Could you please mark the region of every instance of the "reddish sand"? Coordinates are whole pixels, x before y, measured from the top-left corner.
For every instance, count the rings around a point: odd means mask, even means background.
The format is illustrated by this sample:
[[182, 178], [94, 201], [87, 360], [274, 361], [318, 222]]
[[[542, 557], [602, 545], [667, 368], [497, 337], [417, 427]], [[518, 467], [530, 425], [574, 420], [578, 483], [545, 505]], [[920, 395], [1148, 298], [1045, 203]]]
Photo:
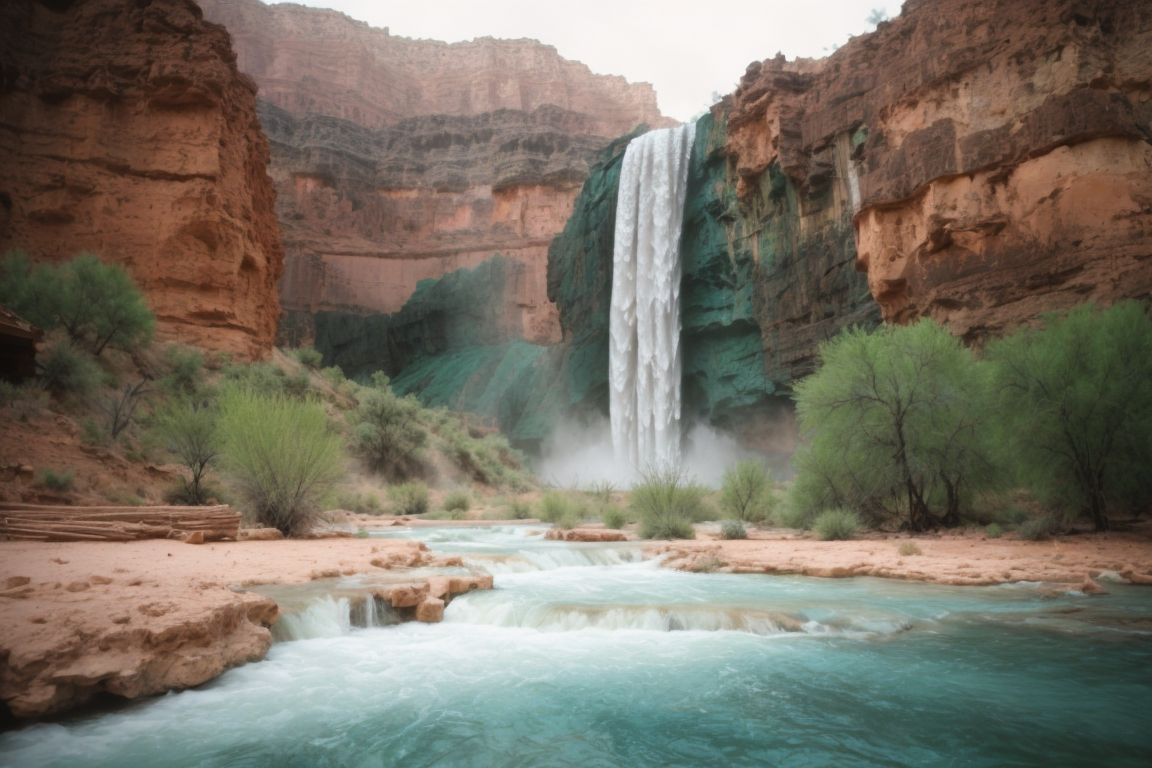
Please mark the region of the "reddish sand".
[[[988, 538], [982, 533], [956, 533], [938, 537], [902, 538], [874, 537], [842, 542], [823, 542], [782, 531], [750, 531], [748, 540], [719, 541], [713, 528], [701, 527], [698, 540], [654, 543], [647, 550], [654, 554], [668, 554], [665, 565], [685, 570], [717, 570], [741, 573], [790, 573], [824, 577], [874, 576], [957, 585], [989, 585], [1007, 582], [1028, 581], [1079, 584], [1110, 571], [1134, 583], [1152, 584], [1152, 541], [1143, 533], [1077, 535], [1040, 542]], [[900, 545], [915, 545], [920, 553], [901, 556]]]
[[132, 697], [200, 684], [229, 668], [262, 658], [271, 643], [270, 628], [279, 613], [274, 601], [250, 592], [238, 593], [228, 587], [268, 583], [296, 583], [387, 567], [435, 564], [419, 542], [346, 539], [212, 543], [200, 546], [160, 540], [119, 543], [56, 543], [0, 542], [0, 697], [17, 716], [38, 716], [67, 709], [102, 691]]

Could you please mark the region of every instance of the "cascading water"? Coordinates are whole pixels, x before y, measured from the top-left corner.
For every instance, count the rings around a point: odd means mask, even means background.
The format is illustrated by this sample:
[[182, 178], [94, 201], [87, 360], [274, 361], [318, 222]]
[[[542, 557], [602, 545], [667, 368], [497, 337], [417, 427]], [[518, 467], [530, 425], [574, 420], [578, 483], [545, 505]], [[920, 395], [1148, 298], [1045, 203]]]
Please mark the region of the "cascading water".
[[680, 459], [681, 372], [679, 295], [681, 274], [680, 242], [688, 169], [695, 133], [694, 122], [675, 128], [653, 131], [632, 141], [626, 151], [621, 172], [616, 218], [610, 322], [610, 416], [616, 459], [638, 469], [679, 467]]

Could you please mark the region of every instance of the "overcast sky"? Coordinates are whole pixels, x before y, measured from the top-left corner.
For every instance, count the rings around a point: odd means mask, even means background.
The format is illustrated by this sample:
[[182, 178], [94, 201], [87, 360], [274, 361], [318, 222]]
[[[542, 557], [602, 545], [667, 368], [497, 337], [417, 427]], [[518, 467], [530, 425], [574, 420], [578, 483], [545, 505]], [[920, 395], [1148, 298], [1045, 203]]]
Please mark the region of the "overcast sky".
[[825, 56], [837, 45], [873, 28], [866, 20], [875, 8], [893, 17], [899, 13], [901, 0], [566, 0], [558, 3], [553, 0], [296, 0], [310, 6], [333, 8], [374, 26], [389, 27], [393, 35], [455, 42], [486, 36], [501, 38], [533, 38], [556, 47], [563, 57], [585, 63], [596, 73], [621, 75], [633, 82], [650, 82], [656, 88], [662, 113], [684, 121], [709, 105], [712, 92], [731, 93], [748, 63], [784, 53], [788, 58]]

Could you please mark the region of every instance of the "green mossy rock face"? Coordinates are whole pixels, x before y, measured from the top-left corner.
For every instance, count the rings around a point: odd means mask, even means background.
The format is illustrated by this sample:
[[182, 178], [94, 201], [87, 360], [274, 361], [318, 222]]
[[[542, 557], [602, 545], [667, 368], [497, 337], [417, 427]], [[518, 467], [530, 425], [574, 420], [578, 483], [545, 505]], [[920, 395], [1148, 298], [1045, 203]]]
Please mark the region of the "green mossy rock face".
[[[878, 325], [879, 309], [870, 297], [865, 277], [854, 271], [855, 249], [849, 211], [836, 199], [832, 182], [800, 189], [775, 166], [763, 175], [754, 191], [741, 200], [724, 151], [726, 117], [722, 113], [700, 119], [690, 169], [682, 242], [681, 318], [685, 416], [747, 434], [757, 429], [757, 414], [772, 413], [789, 393], [791, 382], [814, 368], [819, 344], [847, 325]], [[517, 330], [504, 322], [504, 291], [509, 265], [498, 255], [477, 267], [423, 282], [399, 313], [368, 317], [324, 311], [315, 316], [316, 348], [324, 353], [326, 365], [339, 364], [350, 377], [364, 379], [378, 369], [389, 374], [398, 393], [415, 393], [424, 404], [492, 416], [513, 442], [528, 449], [538, 445], [562, 417], [608, 411], [608, 335], [616, 200], [624, 149], [642, 128], [604, 149], [575, 202], [573, 215], [549, 249], [548, 296], [558, 306], [563, 342], [544, 348], [517, 338]]]

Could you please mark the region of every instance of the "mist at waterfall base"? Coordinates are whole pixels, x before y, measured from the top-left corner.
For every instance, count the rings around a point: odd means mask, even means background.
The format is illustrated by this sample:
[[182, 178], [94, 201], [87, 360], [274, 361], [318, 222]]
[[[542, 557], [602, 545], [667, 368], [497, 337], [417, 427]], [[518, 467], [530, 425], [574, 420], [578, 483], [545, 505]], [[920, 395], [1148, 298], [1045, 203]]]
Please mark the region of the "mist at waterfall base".
[[[725, 470], [740, 460], [765, 457], [741, 447], [733, 437], [705, 424], [695, 424], [685, 432], [682, 422], [682, 382], [680, 300], [681, 267], [680, 244], [688, 171], [695, 134], [695, 123], [649, 132], [629, 142], [621, 168], [614, 234], [612, 291], [609, 318], [609, 420], [569, 421], [559, 424], [544, 444], [536, 473], [546, 482], [563, 487], [583, 487], [606, 481], [622, 488], [631, 487], [645, 472], [677, 469], [698, 482], [718, 488]], [[757, 442], [772, 442], [771, 435]]]
[[[627, 489], [643, 479], [644, 472], [659, 467], [635, 465], [618, 459], [614, 450], [611, 424], [607, 418], [598, 417], [584, 420], [568, 419], [557, 425], [542, 446], [540, 458], [534, 463], [534, 470], [542, 482], [556, 487], [588, 489], [593, 484], [607, 482], [621, 489]], [[699, 422], [688, 429], [683, 441], [679, 463], [685, 477], [712, 488], [719, 488], [725, 472], [739, 461], [754, 460], [767, 462], [778, 480], [789, 477], [788, 457], [796, 441], [794, 423], [781, 419], [777, 427], [779, 433], [763, 435], [761, 443], [777, 443], [781, 448], [773, 462], [763, 453], [741, 446], [732, 435]]]
[[300, 622], [300, 640], [275, 643], [265, 661], [239, 667], [194, 690], [146, 699], [122, 709], [0, 734], [0, 764], [20, 767], [365, 766], [765, 766], [1146, 766], [1152, 737], [1145, 721], [1152, 690], [1152, 591], [1111, 583], [1109, 596], [1046, 595], [1034, 583], [990, 587], [949, 587], [877, 579], [683, 573], [640, 560], [635, 545], [586, 545], [542, 541], [537, 526], [498, 528], [421, 528], [389, 535], [423, 539], [434, 552], [461, 555], [467, 565], [496, 573], [496, 589], [454, 598], [441, 624], [356, 629], [348, 619], [347, 601], [320, 599]]

